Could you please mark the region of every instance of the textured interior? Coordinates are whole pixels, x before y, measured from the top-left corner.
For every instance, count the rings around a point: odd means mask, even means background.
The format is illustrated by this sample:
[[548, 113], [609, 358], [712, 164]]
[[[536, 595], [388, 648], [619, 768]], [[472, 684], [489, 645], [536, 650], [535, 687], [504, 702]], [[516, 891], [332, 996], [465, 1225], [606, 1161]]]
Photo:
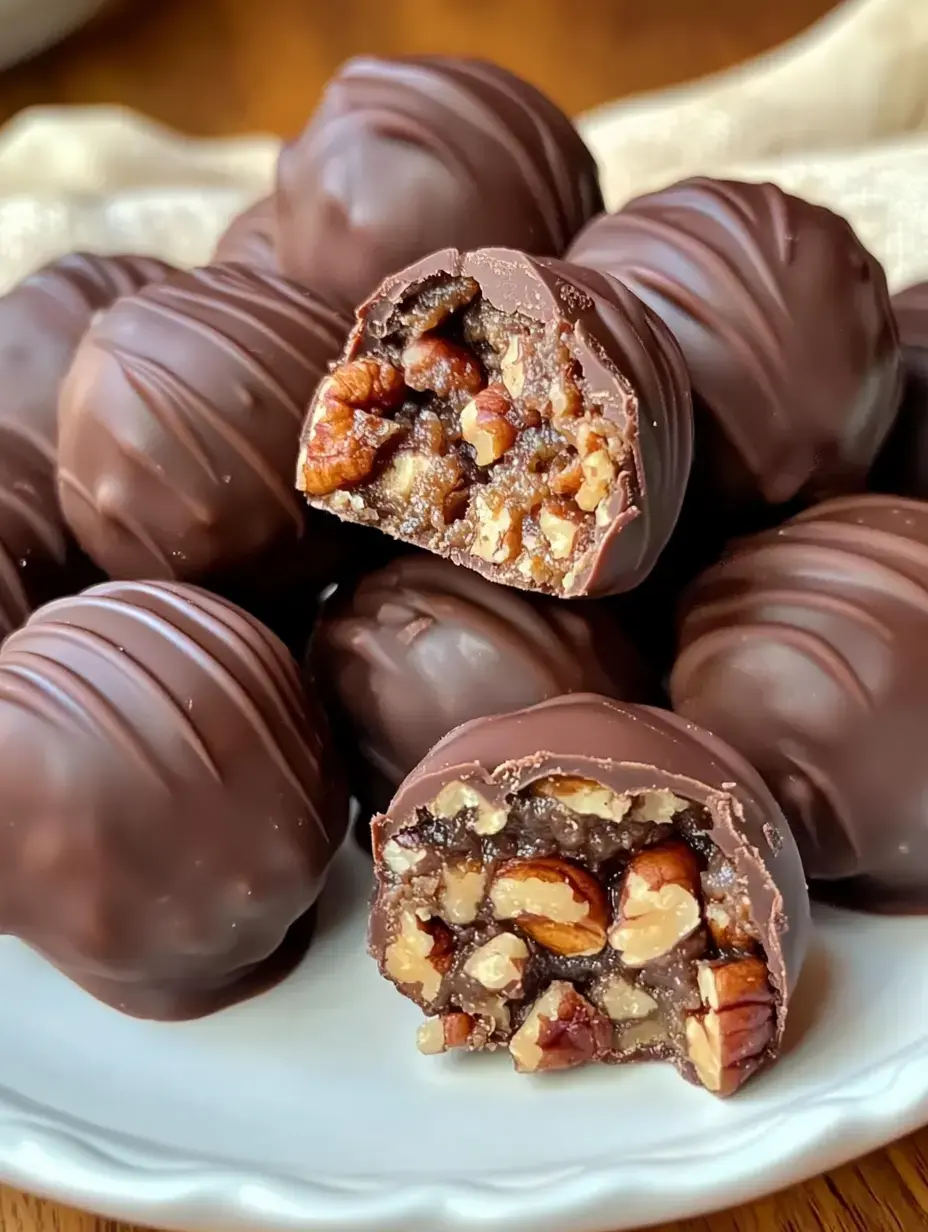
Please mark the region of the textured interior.
[[385, 975], [434, 1016], [420, 1029], [419, 1046], [424, 1052], [509, 1047], [517, 1069], [528, 1072], [571, 1067], [592, 1060], [619, 1062], [652, 1058], [671, 1059], [685, 1076], [724, 1096], [734, 1091], [769, 1057], [775, 1034], [775, 1000], [745, 890], [731, 864], [711, 842], [705, 810], [663, 790], [623, 796], [592, 780], [554, 776], [535, 781], [501, 808], [490, 803], [473, 784], [455, 780], [377, 851], [383, 885], [374, 910], [374, 947]]
[[573, 570], [595, 541], [597, 530], [611, 521], [606, 502], [631, 468], [628, 447], [617, 425], [605, 418], [586, 390], [582, 371], [572, 355], [569, 326], [561, 320], [540, 323], [497, 310], [484, 300], [474, 280], [444, 276], [418, 287], [366, 341], [360, 356], [338, 367], [319, 390], [301, 460], [301, 485], [309, 497], [342, 514], [443, 555], [462, 553], [480, 568], [514, 584], [557, 593], [571, 584]]

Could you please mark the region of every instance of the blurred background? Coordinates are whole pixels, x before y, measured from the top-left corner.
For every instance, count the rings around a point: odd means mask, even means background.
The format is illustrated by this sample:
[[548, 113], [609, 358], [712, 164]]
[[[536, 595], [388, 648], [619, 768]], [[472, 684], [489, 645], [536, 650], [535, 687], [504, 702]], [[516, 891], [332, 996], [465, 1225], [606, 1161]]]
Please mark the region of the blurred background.
[[[632, 93], [668, 85], [723, 69], [792, 37], [839, 4], [834, 0], [93, 0], [0, 0], [0, 63], [13, 65], [0, 74], [0, 121], [32, 104], [123, 103], [192, 134], [218, 135], [260, 130], [285, 135], [300, 129], [329, 75], [344, 58], [359, 53], [402, 54], [449, 52], [492, 58], [538, 84], [570, 113]], [[28, 60], [19, 59], [43, 46], [48, 49]]]

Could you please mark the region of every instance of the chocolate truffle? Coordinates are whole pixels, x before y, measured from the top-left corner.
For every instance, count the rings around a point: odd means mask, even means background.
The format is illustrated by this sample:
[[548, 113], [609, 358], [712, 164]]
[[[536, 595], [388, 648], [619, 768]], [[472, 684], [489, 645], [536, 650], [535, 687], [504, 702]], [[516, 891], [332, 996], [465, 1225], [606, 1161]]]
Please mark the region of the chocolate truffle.
[[567, 116], [538, 90], [497, 65], [447, 56], [389, 60], [366, 57], [347, 61], [328, 85], [320, 106], [302, 135], [282, 150], [277, 168], [278, 254], [282, 271], [334, 304], [351, 311], [390, 274], [440, 248], [505, 245], [539, 255], [561, 256], [578, 230], [603, 207], [594, 160]]
[[0, 797], [4, 819], [0, 908], [0, 928], [27, 941], [90, 993], [127, 1013], [156, 1019], [202, 1015], [259, 990], [279, 977], [299, 958], [308, 936], [309, 912], [347, 823], [347, 800], [321, 715], [300, 682], [298, 668], [277, 638], [245, 612], [200, 589], [177, 583], [107, 583], [39, 609], [0, 649]]
[[217, 243], [213, 258], [214, 263], [236, 262], [247, 265], [268, 273], [279, 273], [275, 247], [276, 239], [276, 204], [272, 195], [258, 201], [234, 218]]
[[329, 360], [337, 355], [348, 331], [348, 323], [305, 291], [275, 276], [232, 263], [183, 272], [119, 301], [98, 319], [82, 342], [62, 389], [60, 406], [59, 485], [65, 515], [86, 552], [110, 577], [203, 580], [217, 574], [256, 573], [268, 553], [310, 556], [316, 545], [297, 546], [306, 529], [301, 504], [291, 485], [304, 409]]
[[670, 1060], [690, 1080], [721, 1096], [730, 1094], [778, 1056], [790, 997], [802, 964], [810, 930], [809, 903], [798, 852], [782, 814], [755, 771], [716, 737], [666, 712], [579, 693], [504, 716], [475, 720], [451, 732], [404, 781], [388, 810], [373, 823], [377, 886], [370, 927], [370, 948], [384, 975], [431, 1016], [418, 1033], [422, 1052], [507, 1047], [521, 1073], [561, 1069], [593, 1061]]
[[772, 185], [694, 178], [635, 200], [617, 213], [597, 219], [574, 241], [567, 258], [617, 276], [637, 293], [670, 329], [681, 346], [691, 374], [697, 413], [697, 475], [707, 505], [740, 529], [776, 519], [774, 508], [861, 489], [897, 412], [900, 383], [900, 353], [884, 272], [844, 220], [827, 209], [787, 194]]
[[870, 485], [879, 490], [928, 500], [928, 281], [899, 292], [892, 301], [901, 340], [905, 381], [903, 400], [896, 421], [879, 458]]
[[155, 259], [137, 256], [97, 256], [77, 252], [46, 265], [0, 297], [0, 441], [0, 639], [23, 622], [36, 605], [91, 581], [92, 568], [80, 555], [65, 525], [56, 494], [57, 412], [59, 386], [81, 338], [97, 312], [146, 283], [163, 279], [172, 268]]
[[686, 486], [692, 451], [692, 414], [688, 378], [678, 349], [667, 331], [633, 294], [612, 278], [563, 263], [498, 248], [471, 253], [439, 252], [387, 281], [362, 308], [342, 358], [315, 395], [304, 430], [296, 483], [312, 504], [450, 558], [498, 582], [561, 597], [600, 596], [633, 588], [648, 574], [674, 528]]
[[432, 556], [416, 555], [398, 560], [363, 578], [347, 595], [336, 594], [326, 606], [316, 631], [312, 659], [315, 674], [346, 723], [345, 747], [357, 748], [361, 765], [358, 780], [367, 780], [368, 793], [384, 808], [398, 785], [437, 741], [466, 720], [517, 709], [566, 693], [593, 691], [625, 700], [652, 700], [655, 688], [641, 660], [615, 618], [599, 603], [564, 604], [496, 586], [474, 573]]
[[728, 556], [698, 579], [687, 599], [682, 625], [682, 648], [671, 678], [674, 708], [732, 743], [760, 771], [792, 824], [810, 878], [822, 894], [869, 910], [928, 911], [928, 768], [921, 738], [928, 722], [928, 505], [902, 498], [865, 495], [837, 499], [810, 509], [783, 526], [734, 545]]

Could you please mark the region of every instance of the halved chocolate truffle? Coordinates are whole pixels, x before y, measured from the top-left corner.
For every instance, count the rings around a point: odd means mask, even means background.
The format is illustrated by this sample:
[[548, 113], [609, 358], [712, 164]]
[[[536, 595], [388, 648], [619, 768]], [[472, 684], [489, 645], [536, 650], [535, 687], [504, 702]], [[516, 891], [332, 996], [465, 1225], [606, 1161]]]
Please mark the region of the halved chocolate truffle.
[[347, 335], [349, 323], [298, 286], [244, 265], [228, 264], [183, 272], [123, 299], [99, 317], [82, 342], [62, 388], [60, 405], [59, 486], [64, 513], [87, 554], [111, 577], [195, 580], [261, 572], [268, 555], [312, 557], [302, 507], [292, 488], [292, 471], [305, 404]]
[[578, 693], [504, 716], [471, 721], [449, 734], [405, 780], [385, 814], [373, 822], [377, 890], [371, 916], [370, 946], [383, 974], [431, 1016], [418, 1033], [423, 1052], [508, 1047], [518, 1071], [539, 1072], [599, 1061], [671, 1060], [684, 1076], [719, 1095], [729, 1095], [779, 1054], [789, 1001], [803, 961], [810, 930], [809, 902], [798, 852], [781, 812], [754, 770], [717, 738], [667, 712]]
[[277, 177], [278, 251], [281, 271], [348, 312], [353, 311], [388, 275], [440, 248], [505, 245], [539, 255], [561, 256], [576, 232], [603, 207], [595, 161], [568, 117], [540, 91], [496, 64], [451, 57], [388, 59], [362, 57], [346, 62], [327, 86], [322, 102], [303, 133], [280, 152]]
[[183, 1018], [204, 1014], [260, 990], [281, 976], [298, 960], [308, 941], [311, 910], [348, 821], [347, 796], [323, 718], [282, 643], [243, 611], [194, 586], [141, 582], [105, 584], [43, 607], [0, 648], [0, 808], [3, 813], [0, 930], [21, 937], [94, 995], [128, 1014], [156, 1018]]
[[62, 516], [56, 489], [58, 389], [81, 339], [95, 315], [119, 297], [134, 293], [143, 285], [164, 279], [173, 269], [159, 260], [142, 256], [99, 256], [76, 252], [55, 260], [26, 278], [0, 298], [0, 532], [0, 638], [19, 626], [37, 605], [93, 581], [96, 574], [77, 550]]
[[615, 280], [591, 271], [502, 249], [440, 252], [387, 281], [360, 311], [346, 350], [315, 396], [303, 433], [296, 483], [313, 505], [351, 521], [367, 524], [480, 572], [493, 581], [562, 597], [617, 593], [635, 586], [649, 573], [676, 524], [691, 464], [692, 422], [688, 378], [678, 349], [669, 334], [634, 295]]
[[614, 615], [600, 602], [565, 604], [519, 593], [430, 555], [404, 557], [364, 577], [348, 594], [337, 594], [325, 605], [314, 638], [312, 669], [344, 722], [346, 747], [357, 749], [359, 763], [356, 784], [360, 793], [384, 808], [401, 781], [442, 737], [465, 721], [528, 706], [565, 693], [593, 691], [628, 701], [653, 701], [656, 685]]
[[758, 768], [790, 821], [815, 891], [853, 906], [884, 912], [928, 910], [928, 766], [922, 740], [928, 721], [928, 504], [900, 498], [867, 495], [835, 499], [810, 509], [778, 528], [735, 544], [723, 560], [700, 576], [685, 601], [680, 650], [670, 686], [676, 710], [729, 741]]
[[619, 277], [661, 318], [680, 344], [691, 375], [697, 412], [697, 479], [704, 509], [724, 518], [728, 535], [775, 519], [777, 507], [860, 490], [895, 417], [900, 393], [900, 351], [884, 272], [844, 219], [823, 207], [788, 194], [773, 185], [696, 178], [634, 200], [618, 212], [595, 220], [572, 244], [567, 259]]

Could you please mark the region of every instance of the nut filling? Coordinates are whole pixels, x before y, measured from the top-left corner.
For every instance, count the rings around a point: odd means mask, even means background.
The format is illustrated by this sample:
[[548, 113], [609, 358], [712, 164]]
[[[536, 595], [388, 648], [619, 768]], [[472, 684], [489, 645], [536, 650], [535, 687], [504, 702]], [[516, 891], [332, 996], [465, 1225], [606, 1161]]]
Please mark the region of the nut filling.
[[602, 537], [637, 492], [634, 453], [619, 424], [604, 416], [572, 351], [572, 326], [562, 319], [542, 323], [499, 311], [484, 299], [474, 279], [445, 277], [420, 283], [383, 322], [369, 321], [356, 357], [335, 368], [319, 387], [303, 437], [297, 485], [315, 504], [350, 517], [514, 585], [557, 594], [568, 594]]
[[642, 1059], [672, 1060], [684, 1076], [719, 1095], [729, 1095], [773, 1056], [779, 1010], [743, 882], [710, 837], [711, 821], [704, 809], [663, 789], [622, 796], [591, 780], [552, 775], [508, 796], [506, 810], [483, 798], [474, 783], [452, 782], [377, 849], [379, 888], [372, 915], [371, 946], [384, 974], [432, 1015], [419, 1031], [419, 1047], [427, 1053], [508, 1047], [517, 1070], [527, 1072], [567, 1068], [595, 1060], [618, 1063]]

